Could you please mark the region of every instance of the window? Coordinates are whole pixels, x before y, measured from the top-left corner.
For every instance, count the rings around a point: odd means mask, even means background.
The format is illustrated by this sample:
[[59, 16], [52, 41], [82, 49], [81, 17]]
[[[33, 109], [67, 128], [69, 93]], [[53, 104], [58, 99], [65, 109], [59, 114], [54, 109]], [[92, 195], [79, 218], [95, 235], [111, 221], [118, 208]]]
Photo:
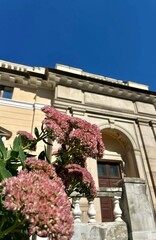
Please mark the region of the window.
[[13, 92], [13, 88], [11, 87], [0, 85], [0, 97], [5, 98], [11, 99], [12, 97]]
[[108, 178], [120, 178], [120, 170], [119, 163], [110, 163], [112, 162], [108, 163], [110, 162], [103, 163], [99, 162], [98, 165], [98, 173], [99, 177]]

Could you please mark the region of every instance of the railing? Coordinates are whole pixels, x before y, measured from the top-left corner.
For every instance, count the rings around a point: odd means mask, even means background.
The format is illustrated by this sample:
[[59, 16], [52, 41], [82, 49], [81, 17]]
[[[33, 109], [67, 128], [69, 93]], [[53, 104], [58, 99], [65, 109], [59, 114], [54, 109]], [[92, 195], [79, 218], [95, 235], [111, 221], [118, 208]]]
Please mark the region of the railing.
[[[97, 198], [109, 197], [113, 199], [114, 205], [114, 211], [113, 209], [114, 217], [115, 221], [118, 222], [122, 221], [122, 209], [121, 211], [119, 200], [120, 202], [122, 192], [122, 188], [109, 188], [105, 187], [103, 188], [99, 188], [97, 191]], [[80, 206], [80, 202], [81, 198], [86, 197], [82, 194], [79, 194], [75, 192], [71, 196], [72, 200], [73, 210], [74, 222], [81, 223], [81, 219], [82, 213]], [[88, 201], [88, 212], [87, 210], [88, 218], [89, 218], [88, 223], [95, 223], [96, 221], [96, 211], [94, 205], [94, 200], [92, 199], [87, 199]]]

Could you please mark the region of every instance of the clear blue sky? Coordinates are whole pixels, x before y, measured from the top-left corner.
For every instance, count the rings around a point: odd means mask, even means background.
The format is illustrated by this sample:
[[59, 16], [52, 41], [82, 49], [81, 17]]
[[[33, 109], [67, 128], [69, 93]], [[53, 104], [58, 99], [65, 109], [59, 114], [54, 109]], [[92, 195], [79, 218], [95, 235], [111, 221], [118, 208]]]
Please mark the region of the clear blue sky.
[[156, 0], [61, 0], [0, 0], [0, 59], [33, 66], [54, 67], [56, 63], [68, 65], [82, 69], [86, 71], [127, 81], [130, 80], [149, 85], [151, 91], [156, 91]]

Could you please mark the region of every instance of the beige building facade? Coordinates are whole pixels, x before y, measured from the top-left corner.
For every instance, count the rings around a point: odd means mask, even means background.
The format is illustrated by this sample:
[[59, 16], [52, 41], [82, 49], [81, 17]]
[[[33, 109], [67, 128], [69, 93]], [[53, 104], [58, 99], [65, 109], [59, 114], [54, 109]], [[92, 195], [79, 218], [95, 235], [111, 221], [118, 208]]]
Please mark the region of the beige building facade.
[[[97, 188], [102, 187], [114, 187], [121, 179], [128, 178], [139, 178], [144, 179], [147, 187], [146, 190], [149, 201], [151, 202], [153, 214], [155, 214], [156, 206], [156, 109], [156, 92], [149, 91], [148, 86], [130, 81], [126, 82], [106, 77], [85, 72], [83, 70], [62, 65], [56, 65], [55, 68], [49, 68], [31, 67], [4, 61], [0, 61], [0, 136], [6, 139], [6, 145], [10, 145], [18, 130], [25, 130], [31, 133], [36, 125], [39, 128], [44, 116], [40, 109], [46, 105], [51, 105], [64, 113], [85, 119], [90, 122], [98, 125], [101, 130], [105, 147], [105, 151], [104, 158], [98, 161], [94, 159], [88, 159], [88, 168], [92, 174], [96, 183]], [[102, 221], [102, 211], [97, 202], [99, 217], [99, 221]]]

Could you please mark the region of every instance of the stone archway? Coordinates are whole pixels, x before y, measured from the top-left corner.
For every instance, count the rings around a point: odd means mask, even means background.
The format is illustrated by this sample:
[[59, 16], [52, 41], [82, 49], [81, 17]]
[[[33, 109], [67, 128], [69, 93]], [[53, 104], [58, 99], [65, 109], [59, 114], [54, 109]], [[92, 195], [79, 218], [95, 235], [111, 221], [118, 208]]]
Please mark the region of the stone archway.
[[121, 163], [121, 165], [122, 171], [124, 176], [129, 177], [139, 177], [134, 151], [133, 146], [131, 142], [127, 136], [124, 133], [117, 129], [105, 128], [102, 132], [105, 145], [106, 153], [104, 157], [104, 161], [109, 161], [113, 162], [117, 161]]
[[[135, 157], [134, 149], [132, 144], [129, 138], [123, 132], [118, 129], [112, 128], [106, 128], [102, 130], [102, 133], [103, 139], [105, 146], [105, 151], [104, 158], [98, 161], [97, 166], [98, 164], [98, 177], [99, 187], [101, 188], [106, 187], [108, 188], [117, 187], [120, 180], [125, 177], [137, 177], [139, 176]], [[112, 199], [108, 197], [105, 197], [100, 199], [101, 211], [101, 217], [103, 222], [113, 221], [114, 220], [114, 216], [113, 211], [114, 205]]]

